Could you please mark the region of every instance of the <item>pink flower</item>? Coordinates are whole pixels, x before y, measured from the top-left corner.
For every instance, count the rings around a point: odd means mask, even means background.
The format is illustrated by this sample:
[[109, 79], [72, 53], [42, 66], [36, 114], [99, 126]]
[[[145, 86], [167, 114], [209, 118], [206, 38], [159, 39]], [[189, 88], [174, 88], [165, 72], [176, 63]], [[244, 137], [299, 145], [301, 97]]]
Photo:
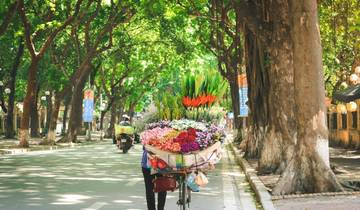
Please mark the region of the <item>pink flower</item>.
[[170, 128], [166, 128], [168, 127], [163, 128], [157, 127], [156, 128], [148, 130], [145, 131], [141, 133], [140, 137], [143, 145], [148, 144], [152, 139], [152, 143], [154, 141], [158, 141], [164, 136], [168, 133], [174, 129]]

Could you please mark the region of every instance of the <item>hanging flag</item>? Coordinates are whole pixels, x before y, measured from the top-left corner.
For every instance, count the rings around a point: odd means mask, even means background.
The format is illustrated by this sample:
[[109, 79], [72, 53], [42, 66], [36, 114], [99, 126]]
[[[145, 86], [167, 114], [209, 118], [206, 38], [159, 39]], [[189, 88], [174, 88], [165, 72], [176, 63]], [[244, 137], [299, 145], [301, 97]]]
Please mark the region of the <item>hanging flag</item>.
[[84, 91], [83, 109], [83, 121], [86, 122], [92, 122], [93, 120], [94, 102], [94, 91], [90, 89], [88, 89]]
[[248, 90], [246, 74], [240, 74], [242, 75], [238, 75], [239, 93], [240, 108], [240, 112], [239, 116], [242, 117], [247, 117], [248, 115], [248, 104], [247, 106], [248, 98]]

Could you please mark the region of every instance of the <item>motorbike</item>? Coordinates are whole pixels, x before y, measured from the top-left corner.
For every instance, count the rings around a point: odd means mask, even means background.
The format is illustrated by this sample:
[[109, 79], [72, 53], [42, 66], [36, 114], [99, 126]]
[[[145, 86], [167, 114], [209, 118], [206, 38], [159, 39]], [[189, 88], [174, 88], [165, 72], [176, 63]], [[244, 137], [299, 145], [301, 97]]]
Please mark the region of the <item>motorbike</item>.
[[129, 149], [133, 146], [135, 138], [136, 137], [135, 130], [132, 126], [126, 125], [116, 125], [115, 128], [115, 140], [116, 145], [119, 149], [123, 151], [124, 154], [128, 152]]

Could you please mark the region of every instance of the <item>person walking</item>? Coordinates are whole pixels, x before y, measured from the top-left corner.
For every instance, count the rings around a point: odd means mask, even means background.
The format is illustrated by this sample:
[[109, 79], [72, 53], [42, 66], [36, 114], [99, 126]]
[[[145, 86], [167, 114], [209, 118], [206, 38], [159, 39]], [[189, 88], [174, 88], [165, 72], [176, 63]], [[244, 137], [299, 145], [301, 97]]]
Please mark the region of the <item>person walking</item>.
[[[153, 181], [156, 177], [161, 175], [155, 174], [151, 174], [151, 170], [148, 163], [147, 152], [143, 146], [143, 154], [141, 163], [145, 186], [146, 194], [146, 198], [148, 210], [156, 210], [155, 199], [155, 194], [153, 190], [154, 188]], [[158, 196], [157, 210], [164, 210], [164, 206], [165, 206], [167, 192], [165, 191], [163, 192], [159, 192], [157, 198]]]

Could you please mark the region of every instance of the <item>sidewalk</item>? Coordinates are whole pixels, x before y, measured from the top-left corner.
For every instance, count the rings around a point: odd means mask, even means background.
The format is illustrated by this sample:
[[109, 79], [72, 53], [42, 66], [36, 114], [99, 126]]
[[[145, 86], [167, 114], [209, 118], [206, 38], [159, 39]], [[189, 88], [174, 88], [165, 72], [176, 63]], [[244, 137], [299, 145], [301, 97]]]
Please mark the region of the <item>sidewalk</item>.
[[[79, 139], [80, 143], [58, 143], [55, 145], [39, 145], [39, 143], [44, 139], [40, 138], [31, 138], [29, 141], [30, 147], [28, 148], [20, 148], [18, 147], [19, 141], [18, 139], [5, 139], [4, 136], [0, 136], [0, 155], [16, 154], [20, 154], [33, 151], [52, 150], [56, 150], [61, 149], [70, 148], [78, 146], [83, 146], [92, 144], [98, 142], [100, 139], [100, 132], [92, 132], [92, 139], [91, 141], [87, 141], [85, 140], [85, 136], [78, 136], [78, 141]], [[58, 141], [61, 137], [60, 136], [56, 138]]]
[[[345, 187], [346, 192], [336, 193], [305, 194], [285, 196], [271, 196], [271, 198], [275, 208], [281, 210], [355, 210], [360, 210], [360, 191], [355, 191], [353, 190], [360, 187], [360, 152], [355, 150], [348, 150], [340, 148], [330, 148], [330, 153], [331, 165], [339, 181], [348, 185], [353, 185], [350, 187]], [[275, 186], [279, 178], [279, 175], [257, 175], [261, 182], [269, 191]], [[243, 162], [248, 163], [248, 167], [257, 174], [256, 168], [257, 166], [257, 160], [249, 160], [247, 161], [241, 158]]]

